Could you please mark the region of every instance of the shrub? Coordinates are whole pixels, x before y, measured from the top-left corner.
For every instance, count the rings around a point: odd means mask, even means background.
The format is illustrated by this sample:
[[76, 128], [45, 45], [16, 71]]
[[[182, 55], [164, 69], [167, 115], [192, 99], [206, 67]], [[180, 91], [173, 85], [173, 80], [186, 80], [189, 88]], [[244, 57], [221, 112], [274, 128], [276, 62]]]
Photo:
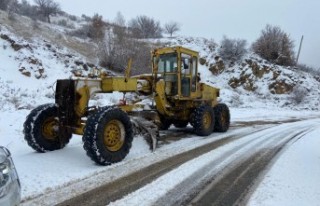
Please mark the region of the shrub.
[[91, 21], [91, 17], [87, 16], [84, 14], [82, 14], [81, 17], [82, 18], [86, 21], [89, 21], [87, 22]]
[[16, 109], [18, 109], [20, 105], [20, 97], [15, 95], [13, 96], [12, 96], [6, 100], [10, 103], [13, 104]]
[[239, 106], [243, 105], [243, 102], [241, 98], [241, 94], [235, 93], [233, 93], [230, 104], [235, 107], [239, 107]]
[[310, 66], [308, 66], [304, 64], [299, 64], [297, 65], [297, 69], [298, 69], [305, 72], [309, 73], [313, 75], [320, 75], [320, 69], [316, 69]]
[[68, 25], [66, 20], [64, 19], [60, 20], [56, 23], [60, 26], [67, 27]]
[[49, 23], [51, 23], [50, 16], [54, 15], [60, 12], [61, 11], [60, 6], [58, 3], [52, 0], [34, 0], [34, 3], [38, 6], [39, 12], [44, 18]]
[[209, 50], [210, 52], [214, 52], [216, 49], [217, 45], [214, 40], [215, 39], [205, 39], [205, 44]]
[[35, 18], [32, 22], [32, 28], [36, 30], [40, 29], [39, 23]]
[[16, 21], [16, 18], [14, 13], [12, 12], [8, 12], [8, 19], [11, 21]]
[[295, 86], [291, 94], [291, 98], [292, 102], [296, 104], [300, 104], [305, 98], [307, 96], [307, 92], [306, 89], [302, 88], [304, 87], [299, 86]]
[[10, 0], [10, 1], [7, 7], [8, 16], [10, 20], [15, 20], [15, 13], [17, 13], [18, 9], [18, 1], [16, 0]]
[[219, 53], [223, 60], [235, 62], [240, 60], [247, 51], [246, 46], [247, 43], [246, 40], [240, 39], [231, 39], [224, 36], [222, 41], [221, 42], [221, 46], [219, 49]]
[[91, 28], [89, 24], [87, 24], [83, 25], [81, 28], [71, 31], [67, 32], [68, 35], [77, 37], [83, 39], [85, 39], [91, 36], [90, 34], [90, 30]]
[[133, 36], [133, 37], [138, 38], [157, 38], [162, 37], [162, 30], [160, 24], [160, 22], [146, 16], [138, 16], [130, 21], [129, 24], [129, 29], [130, 29]]
[[17, 13], [21, 15], [27, 16], [34, 20], [37, 18], [38, 11], [36, 7], [36, 6], [29, 5], [31, 4], [26, 0], [21, 0], [23, 1], [19, 4], [18, 5]]
[[104, 21], [102, 20], [102, 16], [98, 14], [95, 14], [92, 19], [90, 27], [91, 25], [90, 33], [89, 33], [91, 38], [97, 40], [103, 39], [105, 35], [105, 25], [106, 25]]
[[80, 28], [79, 29], [68, 32], [66, 33], [71, 36], [75, 36], [83, 39], [90, 38], [94, 40], [99, 41], [103, 40], [103, 39], [105, 35], [105, 29], [106, 23], [102, 20], [102, 16], [95, 14], [89, 23], [88, 23], [84, 25]]
[[77, 17], [74, 15], [70, 15], [68, 16], [71, 21], [77, 21]]
[[260, 36], [252, 45], [252, 50], [263, 58], [274, 63], [281, 65], [290, 66], [295, 64], [294, 55], [294, 42], [290, 38], [288, 34], [281, 30], [281, 28], [276, 26], [267, 25], [264, 30], [263, 29]]
[[8, 5], [10, 1], [11, 0], [1, 0], [0, 3], [0, 10], [7, 10]]

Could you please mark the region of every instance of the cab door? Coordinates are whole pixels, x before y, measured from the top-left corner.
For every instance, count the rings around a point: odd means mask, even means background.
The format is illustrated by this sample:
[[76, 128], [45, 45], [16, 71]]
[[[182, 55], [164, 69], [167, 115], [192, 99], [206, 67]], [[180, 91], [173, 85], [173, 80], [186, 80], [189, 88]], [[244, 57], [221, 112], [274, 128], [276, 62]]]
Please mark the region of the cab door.
[[196, 97], [197, 95], [197, 90], [196, 92], [198, 82], [197, 81], [197, 58], [198, 57], [187, 54], [181, 53], [181, 92], [181, 96], [184, 97]]

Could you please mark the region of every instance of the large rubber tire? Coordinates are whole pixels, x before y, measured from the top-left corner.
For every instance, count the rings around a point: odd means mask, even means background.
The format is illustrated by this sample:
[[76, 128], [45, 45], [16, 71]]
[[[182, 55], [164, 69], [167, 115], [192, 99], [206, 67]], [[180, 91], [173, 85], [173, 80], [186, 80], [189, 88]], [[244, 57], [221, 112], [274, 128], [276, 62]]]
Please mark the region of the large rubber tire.
[[215, 119], [215, 124], [214, 131], [217, 132], [225, 132], [229, 129], [230, 123], [230, 112], [228, 106], [224, 104], [221, 103], [214, 107]]
[[39, 152], [43, 152], [52, 151], [64, 148], [68, 144], [71, 137], [72, 133], [65, 134], [62, 136], [67, 137], [63, 142], [60, 141], [58, 127], [59, 129], [59, 123], [57, 118], [58, 114], [57, 106], [54, 104], [45, 104], [33, 109], [27, 117], [23, 125], [24, 129], [23, 128], [24, 137], [30, 147]]
[[87, 154], [92, 160], [98, 164], [103, 165], [109, 165], [113, 163], [119, 162], [124, 159], [129, 152], [132, 144], [133, 138], [133, 134], [132, 125], [130, 120], [127, 114], [119, 108], [115, 107], [106, 107], [105, 109], [99, 110], [88, 117], [86, 125], [84, 131], [83, 140], [84, 144], [83, 146]]
[[176, 128], [185, 128], [188, 124], [190, 122], [186, 121], [176, 121], [173, 123]]
[[210, 135], [213, 131], [215, 122], [213, 108], [210, 108], [212, 107], [205, 105], [199, 106], [201, 107], [196, 108], [192, 115], [192, 119], [191, 121], [193, 125], [195, 133], [200, 136], [206, 136]]

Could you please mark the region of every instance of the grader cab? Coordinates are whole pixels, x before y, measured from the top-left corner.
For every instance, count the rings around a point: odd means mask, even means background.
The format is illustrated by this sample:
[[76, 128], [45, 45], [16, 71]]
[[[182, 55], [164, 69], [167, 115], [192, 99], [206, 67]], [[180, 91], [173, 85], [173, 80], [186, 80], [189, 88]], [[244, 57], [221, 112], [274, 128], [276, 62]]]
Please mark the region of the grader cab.
[[[61, 149], [67, 145], [73, 134], [82, 134], [83, 146], [88, 156], [98, 164], [105, 165], [121, 161], [129, 152], [135, 134], [143, 134], [150, 144], [151, 149], [155, 150], [159, 136], [158, 129], [168, 129], [172, 124], [176, 127], [184, 129], [189, 123], [193, 126], [195, 135], [205, 136], [210, 135], [213, 131], [224, 132], [228, 130], [230, 121], [229, 108], [224, 104], [218, 103], [219, 89], [200, 82], [198, 71], [198, 53], [189, 49], [181, 47], [166, 47], [152, 50], [152, 73], [134, 76], [130, 77], [130, 66], [128, 66], [125, 76], [102, 76], [98, 78], [80, 78], [57, 80], [55, 99], [55, 104], [45, 104], [36, 108], [28, 115], [24, 124], [24, 133], [27, 143], [35, 150], [39, 152], [46, 152]], [[89, 101], [94, 93], [112, 93], [117, 91], [124, 93], [124, 97], [118, 105], [107, 105], [103, 107], [89, 107]], [[148, 107], [138, 102], [129, 101], [126, 97], [128, 93], [149, 98], [151, 103]]]

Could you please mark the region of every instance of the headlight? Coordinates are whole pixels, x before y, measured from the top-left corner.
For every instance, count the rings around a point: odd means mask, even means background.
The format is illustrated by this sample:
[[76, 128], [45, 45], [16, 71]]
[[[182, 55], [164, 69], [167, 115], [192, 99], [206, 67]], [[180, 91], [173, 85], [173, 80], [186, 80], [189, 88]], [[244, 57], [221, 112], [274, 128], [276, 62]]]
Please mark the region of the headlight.
[[11, 165], [9, 159], [6, 160], [6, 161], [0, 164], [0, 172], [5, 175], [10, 173]]
[[20, 184], [14, 165], [10, 155], [10, 151], [4, 148], [0, 147], [0, 199], [9, 193], [13, 183], [14, 182], [17, 180], [20, 187]]
[[11, 171], [12, 173], [11, 167], [11, 163], [9, 159], [7, 159], [7, 160], [1, 163], [0, 166], [0, 197], [2, 197], [6, 195], [7, 194], [10, 187], [10, 183], [12, 182], [12, 176]]

